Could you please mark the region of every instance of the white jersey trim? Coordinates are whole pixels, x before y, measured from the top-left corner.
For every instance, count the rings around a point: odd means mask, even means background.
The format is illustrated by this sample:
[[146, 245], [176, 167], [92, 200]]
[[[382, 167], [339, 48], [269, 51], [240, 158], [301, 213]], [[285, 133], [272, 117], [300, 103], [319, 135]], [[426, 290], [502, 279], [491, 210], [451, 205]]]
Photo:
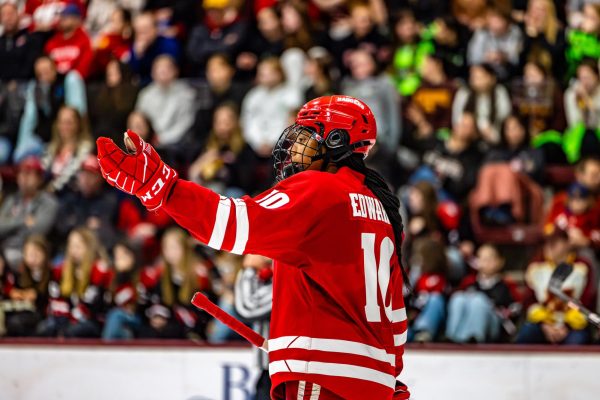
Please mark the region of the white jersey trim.
[[280, 373], [289, 372], [303, 374], [312, 374], [332, 376], [358, 379], [372, 382], [394, 389], [396, 381], [395, 376], [369, 368], [347, 364], [331, 363], [312, 361], [308, 361], [288, 359], [288, 360], [273, 361], [269, 365], [269, 372], [271, 376]]
[[404, 332], [400, 334], [394, 335], [394, 344], [395, 346], [399, 346], [404, 345], [407, 341], [407, 331]]
[[310, 400], [318, 400], [320, 395], [321, 386], [317, 384], [313, 383], [312, 387], [312, 391], [311, 395]]
[[388, 353], [383, 349], [357, 342], [345, 340], [318, 338], [314, 338], [303, 336], [285, 336], [268, 340], [269, 352], [290, 348], [311, 350], [350, 354], [364, 356], [375, 360], [388, 363], [392, 366], [395, 366], [396, 355]]
[[305, 389], [306, 381], [300, 381], [298, 387], [298, 393], [297, 400], [304, 400]]
[[217, 250], [221, 249], [225, 236], [230, 213], [231, 203], [230, 199], [225, 197], [221, 196], [218, 206], [216, 214], [215, 222], [211, 236], [209, 241], [208, 246]]
[[390, 322], [395, 323], [402, 322], [407, 320], [407, 315], [405, 307], [400, 309], [394, 310], [392, 312], [392, 321]]
[[234, 246], [231, 251], [232, 253], [241, 255], [244, 251], [248, 240], [249, 234], [249, 222], [247, 208], [245, 201], [241, 199], [233, 199], [236, 209], [236, 235], [235, 242]]

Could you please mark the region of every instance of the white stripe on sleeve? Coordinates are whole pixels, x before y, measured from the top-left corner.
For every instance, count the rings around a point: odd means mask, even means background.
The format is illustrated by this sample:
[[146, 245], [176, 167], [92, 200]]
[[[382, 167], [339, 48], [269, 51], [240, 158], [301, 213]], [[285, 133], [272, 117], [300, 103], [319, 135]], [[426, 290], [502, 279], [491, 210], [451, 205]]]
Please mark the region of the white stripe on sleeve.
[[394, 335], [394, 344], [395, 346], [399, 346], [404, 345], [407, 341], [407, 331], [406, 331], [401, 334]]
[[231, 203], [230, 199], [222, 196], [219, 202], [216, 214], [215, 224], [209, 241], [208, 246], [217, 250], [221, 249], [225, 236], [230, 213]]
[[395, 323], [402, 322], [406, 320], [407, 319], [407, 315], [405, 307], [400, 309], [394, 310], [392, 312], [392, 322]]
[[249, 234], [249, 221], [248, 217], [247, 208], [245, 201], [241, 199], [233, 199], [236, 209], [236, 234], [234, 247], [232, 248], [231, 252], [235, 254], [243, 254], [248, 240]]

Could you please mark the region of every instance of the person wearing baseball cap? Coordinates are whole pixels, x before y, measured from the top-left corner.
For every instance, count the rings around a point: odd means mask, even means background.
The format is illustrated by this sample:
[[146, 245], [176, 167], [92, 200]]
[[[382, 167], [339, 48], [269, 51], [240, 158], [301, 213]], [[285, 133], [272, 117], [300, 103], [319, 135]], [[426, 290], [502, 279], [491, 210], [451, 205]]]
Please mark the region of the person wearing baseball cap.
[[577, 249], [583, 249], [592, 247], [596, 248], [600, 248], [600, 240], [599, 211], [595, 206], [596, 199], [591, 191], [585, 186], [579, 182], [575, 182], [570, 185], [567, 191], [567, 198], [559, 205], [555, 205], [551, 210], [546, 221], [548, 225], [552, 223], [568, 233], [569, 241], [572, 246]]
[[42, 186], [44, 182], [44, 170], [40, 159], [36, 156], [27, 156], [18, 163], [17, 181], [18, 191], [6, 198], [0, 209], [0, 250], [4, 250], [8, 263], [12, 266], [16, 266], [22, 258], [21, 250], [27, 236], [33, 233], [45, 235], [51, 230], [57, 215], [58, 203], [53, 195], [42, 190]]
[[[90, 75], [94, 55], [90, 39], [87, 33], [82, 26], [82, 11], [78, 5], [70, 3], [61, 10], [56, 33], [50, 39], [45, 46], [45, 52], [55, 61], [58, 72], [62, 74], [66, 74], [73, 70], [77, 71], [84, 80]], [[75, 47], [79, 51], [71, 51]]]

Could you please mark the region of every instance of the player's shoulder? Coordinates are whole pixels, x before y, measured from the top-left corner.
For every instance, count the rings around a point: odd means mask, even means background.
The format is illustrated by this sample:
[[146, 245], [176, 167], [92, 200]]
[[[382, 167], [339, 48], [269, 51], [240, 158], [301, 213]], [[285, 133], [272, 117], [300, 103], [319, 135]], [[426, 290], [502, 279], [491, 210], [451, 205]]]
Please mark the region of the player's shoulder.
[[317, 187], [320, 189], [327, 189], [334, 190], [343, 188], [353, 183], [362, 184], [362, 181], [359, 173], [353, 171], [348, 168], [342, 168], [335, 173], [315, 170], [308, 170], [294, 175], [281, 182], [282, 185], [290, 187], [293, 186], [307, 186], [309, 185]]

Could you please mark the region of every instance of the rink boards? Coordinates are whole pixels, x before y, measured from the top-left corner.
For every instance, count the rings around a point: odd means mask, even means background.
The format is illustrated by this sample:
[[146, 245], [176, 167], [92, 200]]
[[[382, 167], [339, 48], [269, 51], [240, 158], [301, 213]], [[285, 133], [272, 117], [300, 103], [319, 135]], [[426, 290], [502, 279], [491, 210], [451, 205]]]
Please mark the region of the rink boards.
[[[253, 353], [249, 347], [213, 347], [191, 346], [187, 343], [178, 343], [168, 347], [154, 343], [132, 346], [109, 346], [91, 342], [80, 342], [76, 344], [10, 343], [0, 341], [0, 400], [103, 400], [107, 399], [152, 400], [250, 400], [255, 375]], [[405, 360], [406, 372], [402, 378], [409, 386], [415, 400], [588, 400], [596, 397], [600, 390], [600, 348], [582, 347], [567, 351], [562, 348], [522, 348], [498, 346], [487, 348], [437, 346], [433, 347], [408, 349]]]

